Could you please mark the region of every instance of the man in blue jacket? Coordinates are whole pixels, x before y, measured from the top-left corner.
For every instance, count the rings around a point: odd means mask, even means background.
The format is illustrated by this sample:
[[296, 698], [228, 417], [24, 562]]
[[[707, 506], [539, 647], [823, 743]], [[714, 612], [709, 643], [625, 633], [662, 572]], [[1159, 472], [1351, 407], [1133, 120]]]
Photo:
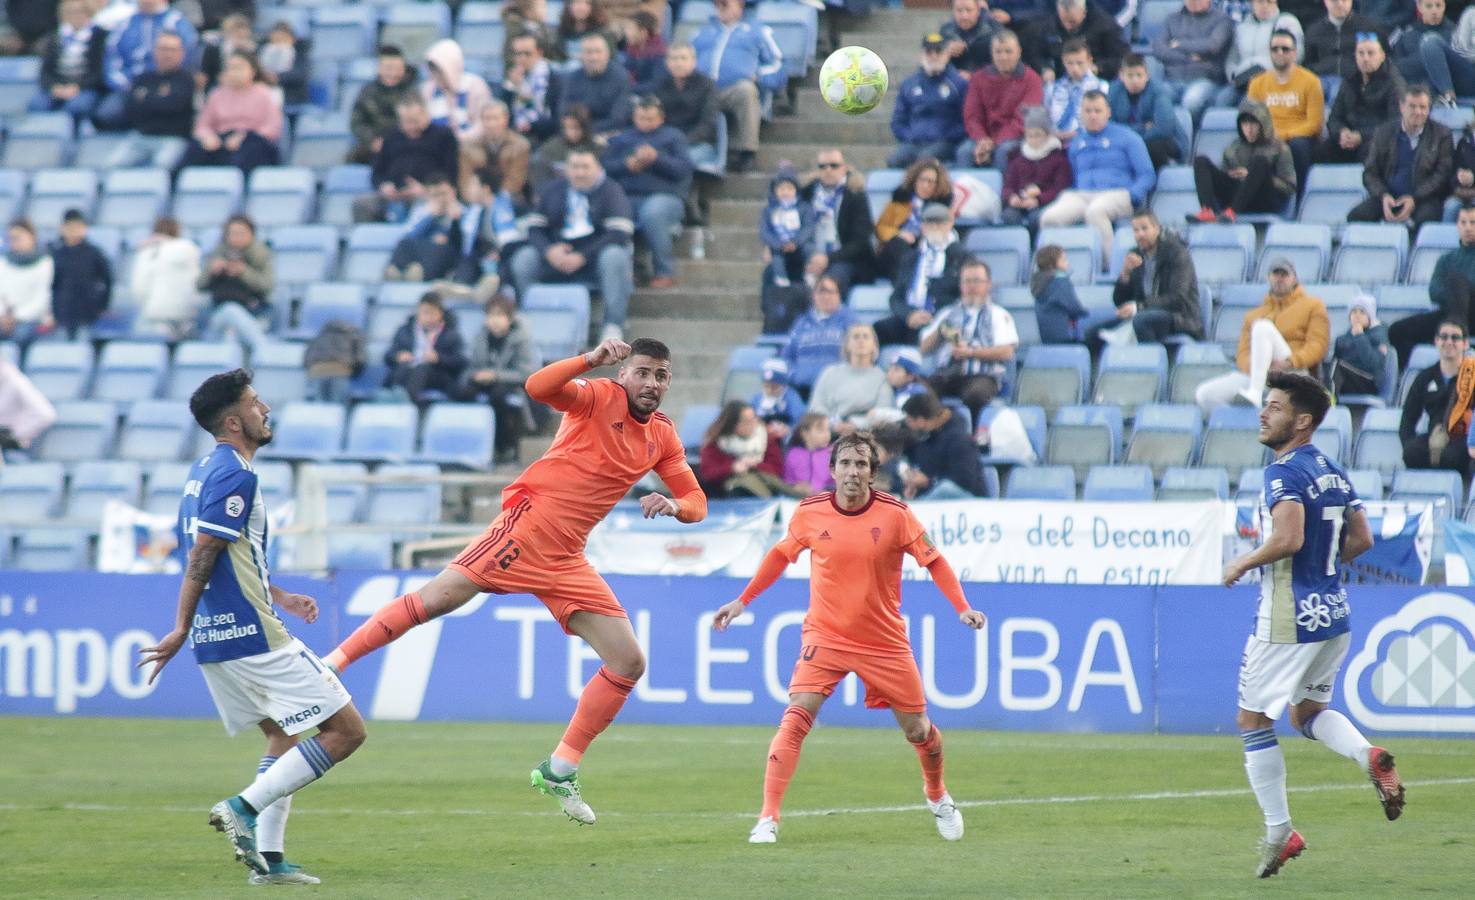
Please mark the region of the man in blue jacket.
[[1174, 106], [1172, 89], [1159, 81], [1151, 79], [1145, 60], [1138, 53], [1128, 53], [1123, 58], [1118, 81], [1111, 83], [1109, 97], [1112, 121], [1129, 127], [1144, 139], [1154, 169], [1159, 169], [1171, 161], [1183, 159], [1187, 141], [1181, 130]]
[[595, 147], [584, 145], [572, 148], [567, 157], [565, 177], [547, 183], [539, 193], [536, 209], [528, 217], [528, 242], [514, 254], [510, 266], [519, 298], [526, 298], [528, 290], [534, 283], [556, 281], [593, 282], [604, 299], [604, 323], [602, 339], [622, 338], [633, 276], [631, 248], [634, 226], [630, 202], [620, 185], [605, 175]]
[[593, 118], [591, 124], [595, 134], [604, 137], [617, 133], [629, 125], [630, 119], [630, 88], [629, 74], [621, 63], [613, 60], [613, 51], [607, 35], [602, 32], [593, 32], [580, 40], [580, 67], [564, 74], [561, 84], [558, 105], [560, 115], [573, 104], [582, 104], [588, 108]]
[[126, 127], [125, 101], [135, 79], [155, 69], [154, 51], [157, 35], [170, 32], [179, 36], [185, 52], [185, 68], [192, 68], [198, 46], [198, 35], [193, 25], [179, 12], [170, 8], [170, 0], [137, 0], [138, 12], [110, 35], [104, 59], [104, 76], [109, 95], [98, 104], [93, 117], [95, 126], [101, 130], [121, 130]]
[[729, 120], [730, 169], [740, 173], [751, 167], [758, 147], [761, 118], [761, 91], [775, 92], [785, 86], [782, 54], [769, 28], [759, 23], [744, 21], [744, 0], [715, 0], [716, 15], [691, 39], [697, 54], [698, 68], [716, 82], [720, 107]]
[[1041, 214], [1040, 225], [1046, 227], [1068, 226], [1084, 222], [1095, 227], [1100, 235], [1101, 258], [1098, 262], [1104, 272], [1109, 262], [1115, 221], [1126, 217], [1145, 202], [1155, 183], [1156, 174], [1143, 139], [1130, 128], [1110, 121], [1110, 108], [1107, 97], [1094, 89], [1083, 96], [1079, 112], [1082, 129], [1067, 148], [1073, 174], [1073, 188], [1062, 192]]
[[603, 156], [605, 170], [624, 190], [635, 213], [637, 227], [651, 249], [653, 276], [649, 287], [663, 289], [675, 286], [673, 242], [675, 233], [680, 229], [684, 213], [684, 198], [690, 188], [693, 169], [684, 134], [678, 129], [665, 125], [664, 108], [659, 98], [652, 95], [637, 98], [634, 109], [634, 125], [612, 138]]
[[939, 33], [930, 33], [923, 38], [920, 69], [901, 83], [891, 121], [891, 129], [900, 146], [888, 157], [887, 166], [904, 169], [921, 157], [933, 157], [940, 160], [950, 160], [954, 157], [958, 144], [968, 136], [961, 117], [968, 83], [948, 60], [946, 43]]

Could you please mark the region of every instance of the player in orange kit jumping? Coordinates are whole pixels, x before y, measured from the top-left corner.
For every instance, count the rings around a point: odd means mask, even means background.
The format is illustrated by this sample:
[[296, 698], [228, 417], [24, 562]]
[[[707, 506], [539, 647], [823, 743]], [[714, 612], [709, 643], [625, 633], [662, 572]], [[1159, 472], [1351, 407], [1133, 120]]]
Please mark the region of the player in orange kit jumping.
[[[558, 800], [566, 814], [580, 824], [593, 824], [596, 816], [582, 797], [576, 768], [592, 740], [610, 725], [645, 669], [645, 659], [623, 607], [583, 554], [589, 532], [640, 479], [654, 469], [676, 497], [650, 493], [640, 499], [646, 518], [669, 514], [686, 523], [700, 522], [706, 515], [706, 498], [686, 461], [685, 451], [672, 421], [657, 409], [671, 382], [670, 351], [658, 340], [638, 339], [629, 344], [610, 338], [588, 353], [548, 365], [531, 376], [525, 386], [530, 397], [565, 413], [551, 448], [503, 492], [502, 513], [441, 572], [420, 589], [384, 605], [326, 658], [336, 671], [401, 636], [411, 628], [456, 609], [481, 592], [534, 594], [546, 605], [566, 632], [583, 638], [604, 663], [584, 688], [566, 733], [552, 755], [531, 773], [533, 786]], [[591, 369], [624, 361], [616, 379], [581, 379]]]
[[847, 674], [855, 671], [866, 687], [866, 707], [891, 708], [907, 739], [913, 744], [923, 768], [925, 796], [942, 838], [956, 841], [964, 835], [963, 817], [944, 786], [941, 734], [927, 717], [924, 689], [900, 613], [902, 554], [909, 553], [927, 570], [967, 627], [982, 629], [986, 616], [969, 607], [957, 577], [912, 512], [894, 496], [871, 489], [879, 447], [867, 433], [859, 432], [839, 438], [832, 449], [830, 466], [837, 488], [800, 502], [785, 537], [771, 550], [741, 595], [717, 611], [713, 627], [722, 632], [807, 549], [811, 552], [811, 597], [802, 632], [802, 650], [790, 683], [790, 702], [768, 752], [762, 814], [749, 835], [749, 843], [775, 843], [783, 795], [796, 768], [802, 744], [822, 703]]

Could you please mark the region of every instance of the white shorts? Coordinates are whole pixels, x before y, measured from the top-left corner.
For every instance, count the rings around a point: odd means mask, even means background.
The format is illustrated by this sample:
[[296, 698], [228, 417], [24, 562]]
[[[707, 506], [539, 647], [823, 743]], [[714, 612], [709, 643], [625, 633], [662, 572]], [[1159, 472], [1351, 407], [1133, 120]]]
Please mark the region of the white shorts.
[[1251, 635], [1246, 642], [1239, 678], [1238, 703], [1240, 708], [1261, 713], [1273, 720], [1278, 720], [1288, 706], [1307, 699], [1327, 704], [1332, 696], [1334, 682], [1350, 646], [1350, 632], [1325, 641], [1310, 643], [1271, 643]]
[[351, 702], [351, 697], [334, 673], [295, 637], [289, 645], [278, 650], [223, 662], [203, 663], [200, 667], [227, 732], [233, 736], [243, 729], [253, 727], [265, 719], [271, 719], [290, 736], [319, 725]]

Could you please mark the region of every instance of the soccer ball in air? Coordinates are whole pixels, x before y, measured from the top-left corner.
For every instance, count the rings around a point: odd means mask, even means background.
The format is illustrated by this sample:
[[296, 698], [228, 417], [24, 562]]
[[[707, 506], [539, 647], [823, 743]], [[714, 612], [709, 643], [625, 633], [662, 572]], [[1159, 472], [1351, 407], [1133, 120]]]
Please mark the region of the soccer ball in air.
[[888, 87], [888, 73], [884, 63], [876, 53], [864, 47], [848, 46], [836, 50], [826, 60], [819, 72], [819, 85], [823, 99], [831, 108], [848, 115], [859, 115], [869, 112], [880, 103]]

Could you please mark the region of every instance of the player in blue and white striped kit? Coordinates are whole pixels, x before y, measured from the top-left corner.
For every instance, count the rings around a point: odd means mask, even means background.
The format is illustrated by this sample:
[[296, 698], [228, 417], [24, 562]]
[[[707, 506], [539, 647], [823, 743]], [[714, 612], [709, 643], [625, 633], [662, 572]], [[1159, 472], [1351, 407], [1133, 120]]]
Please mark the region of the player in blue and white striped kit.
[[1262, 545], [1225, 565], [1223, 583], [1230, 587], [1251, 569], [1262, 568], [1261, 593], [1252, 634], [1247, 641], [1240, 670], [1238, 720], [1250, 784], [1263, 810], [1267, 830], [1256, 875], [1268, 878], [1305, 849], [1304, 839], [1290, 825], [1284, 760], [1273, 725], [1289, 705], [1291, 721], [1304, 735], [1357, 762], [1372, 781], [1389, 821], [1401, 815], [1405, 795], [1390, 752], [1370, 744], [1345, 715], [1328, 708], [1334, 684], [1349, 648], [1350, 613], [1339, 567], [1372, 547], [1373, 539], [1365, 511], [1342, 468], [1310, 443], [1332, 400], [1320, 383], [1306, 375], [1278, 371], [1270, 374], [1260, 418], [1259, 441], [1275, 451], [1275, 461], [1264, 470], [1265, 488], [1261, 512]]
[[[188, 559], [180, 591], [176, 627], [155, 646], [144, 649], [141, 666], [153, 663], [150, 684], [188, 638], [228, 734], [257, 725], [266, 736], [268, 748], [253, 783], [239, 794], [213, 806], [208, 821], [228, 836], [238, 859], [252, 869], [251, 884], [316, 884], [320, 881], [284, 860], [283, 841], [292, 795], [352, 753], [364, 740], [364, 722], [336, 675], [285, 628], [272, 602], [311, 623], [317, 618], [315, 600], [271, 586], [266, 561], [267, 516], [251, 458], [273, 438], [266, 405], [251, 386], [251, 372], [239, 369], [208, 378], [191, 396], [190, 409], [197, 422], [219, 440], [213, 451], [192, 466], [180, 505], [181, 547]], [[317, 734], [299, 742], [299, 734], [316, 726]]]

